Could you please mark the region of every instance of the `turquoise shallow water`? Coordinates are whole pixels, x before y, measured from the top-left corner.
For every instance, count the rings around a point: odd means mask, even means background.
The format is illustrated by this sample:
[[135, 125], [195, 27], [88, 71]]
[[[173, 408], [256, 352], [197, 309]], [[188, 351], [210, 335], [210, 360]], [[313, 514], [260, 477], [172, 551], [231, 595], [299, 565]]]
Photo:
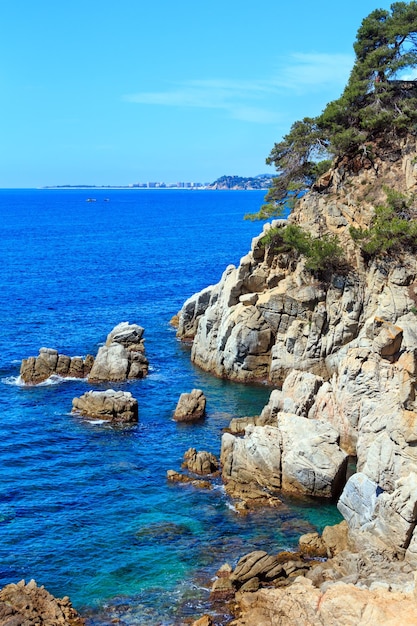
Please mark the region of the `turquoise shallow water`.
[[[264, 386], [244, 386], [217, 379], [191, 366], [188, 348], [177, 341], [169, 322], [186, 298], [207, 285], [217, 282], [228, 263], [236, 263], [249, 250], [251, 238], [260, 232], [260, 225], [243, 221], [243, 214], [257, 210], [263, 199], [263, 192], [95, 190], [95, 203], [85, 203], [92, 190], [4, 190], [0, 192], [0, 245], [2, 264], [0, 347], [0, 468], [0, 585], [32, 578], [58, 596], [69, 595], [75, 605], [95, 624], [105, 624], [118, 617], [127, 624], [174, 624], [207, 610], [208, 587], [216, 569], [227, 560], [233, 564], [240, 555], [256, 548], [274, 551], [295, 547], [299, 534], [340, 519], [333, 505], [299, 501], [286, 502], [282, 509], [257, 512], [242, 518], [234, 512], [219, 483], [211, 492], [166, 482], [166, 469], [180, 469], [183, 453], [191, 446], [219, 454], [221, 432], [232, 417], [259, 414], [271, 391]], [[70, 414], [72, 398], [90, 389], [85, 381], [60, 381], [30, 389], [16, 384], [21, 358], [36, 354], [43, 345], [74, 356], [95, 353], [109, 331], [122, 320], [143, 325], [151, 371], [147, 379], [118, 386], [132, 392], [139, 402], [139, 425], [121, 430], [83, 420]], [[207, 417], [203, 424], [188, 426], [176, 424], [171, 417], [180, 393], [201, 387], [207, 396]]]

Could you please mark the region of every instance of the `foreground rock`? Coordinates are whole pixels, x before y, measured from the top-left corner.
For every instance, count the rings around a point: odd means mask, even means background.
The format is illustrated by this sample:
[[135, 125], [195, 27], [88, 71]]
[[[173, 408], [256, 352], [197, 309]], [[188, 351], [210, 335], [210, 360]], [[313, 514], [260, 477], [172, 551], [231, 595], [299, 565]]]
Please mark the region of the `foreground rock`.
[[84, 359], [81, 357], [71, 357], [61, 354], [59, 354], [57, 350], [49, 348], [40, 348], [38, 357], [31, 357], [22, 360], [20, 371], [20, 377], [25, 384], [34, 385], [39, 384], [54, 375], [62, 377], [81, 378], [87, 377], [93, 365], [94, 359], [93, 355], [89, 355]]
[[310, 580], [300, 577], [287, 589], [263, 589], [255, 593], [241, 593], [237, 598], [242, 617], [232, 622], [232, 626], [270, 626], [275, 623], [284, 626], [304, 625], [311, 626], [413, 626], [417, 623], [417, 606], [414, 591], [409, 593], [393, 592], [383, 588], [369, 589], [358, 588], [352, 584], [340, 583], [330, 586], [325, 592], [315, 588]]
[[182, 393], [179, 399], [174, 414], [174, 420], [180, 422], [193, 422], [201, 420], [205, 416], [206, 400], [203, 391], [194, 388], [190, 393]]
[[130, 392], [116, 391], [110, 389], [105, 391], [89, 391], [72, 401], [73, 411], [93, 419], [108, 420], [117, 423], [134, 423], [138, 421], [138, 403]]
[[0, 625], [5, 626], [37, 626], [41, 624], [45, 626], [83, 626], [85, 622], [74, 609], [68, 597], [60, 599], [53, 596], [42, 586], [38, 587], [35, 581], [31, 580], [27, 585], [23, 580], [16, 584], [9, 584], [0, 591]]
[[105, 345], [100, 348], [95, 359], [94, 364], [88, 377], [89, 383], [112, 382], [119, 382], [131, 379], [139, 379], [145, 377], [148, 372], [149, 364], [145, 354], [144, 340], [143, 337], [144, 329], [136, 324], [130, 324], [127, 322], [122, 322], [115, 327], [108, 335]]

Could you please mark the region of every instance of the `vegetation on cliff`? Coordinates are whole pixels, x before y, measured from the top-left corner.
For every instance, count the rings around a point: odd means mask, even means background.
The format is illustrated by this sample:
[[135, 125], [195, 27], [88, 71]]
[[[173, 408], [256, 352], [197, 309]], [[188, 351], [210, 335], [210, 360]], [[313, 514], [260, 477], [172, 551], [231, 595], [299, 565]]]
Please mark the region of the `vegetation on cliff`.
[[406, 80], [408, 71], [417, 66], [417, 1], [392, 3], [390, 10], [376, 9], [364, 19], [358, 31], [354, 47], [356, 59], [347, 84], [341, 96], [327, 105], [320, 116], [313, 118], [308, 117], [294, 123], [289, 132], [280, 142], [275, 144], [266, 162], [276, 167], [278, 174], [266, 196], [266, 202], [257, 213], [247, 217], [257, 219], [265, 219], [281, 214], [284, 206], [306, 189], [323, 173], [329, 168], [331, 159], [344, 156], [373, 159], [376, 150], [385, 148], [407, 133], [417, 134], [417, 81]]

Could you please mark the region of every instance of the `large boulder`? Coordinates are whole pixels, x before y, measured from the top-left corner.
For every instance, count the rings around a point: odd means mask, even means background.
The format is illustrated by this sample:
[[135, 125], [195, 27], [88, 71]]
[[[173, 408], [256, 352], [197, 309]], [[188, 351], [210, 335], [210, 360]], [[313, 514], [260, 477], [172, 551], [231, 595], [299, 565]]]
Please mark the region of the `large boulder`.
[[189, 393], [182, 393], [178, 401], [174, 414], [174, 420], [180, 422], [193, 422], [201, 420], [204, 417], [206, 405], [206, 399], [202, 390], [194, 389]]
[[20, 371], [20, 378], [25, 384], [32, 385], [40, 384], [50, 377], [54, 375], [64, 378], [85, 378], [89, 373], [92, 367], [94, 360], [93, 355], [87, 355], [84, 360], [82, 357], [71, 357], [58, 353], [56, 349], [42, 347], [39, 351], [38, 357], [31, 357], [22, 360]]
[[277, 426], [247, 426], [244, 438], [236, 437], [229, 433], [223, 434], [221, 457], [223, 478], [227, 490], [230, 480], [235, 490], [236, 484], [250, 484], [255, 483], [272, 493], [278, 490], [308, 495], [333, 498], [339, 495], [345, 483], [348, 456], [338, 446], [338, 432], [328, 424], [315, 420], [310, 420], [300, 416], [280, 412], [277, 416]]
[[136, 324], [130, 324], [127, 322], [122, 322], [115, 327], [108, 335], [105, 345], [100, 348], [95, 359], [94, 364], [88, 377], [90, 383], [108, 382], [119, 382], [131, 379], [142, 378], [147, 375], [149, 365], [145, 353], [144, 341], [143, 337], [144, 329]]
[[118, 423], [133, 423], [138, 421], [138, 403], [130, 392], [116, 391], [110, 389], [105, 391], [89, 391], [72, 401], [73, 411], [93, 419], [107, 420]]

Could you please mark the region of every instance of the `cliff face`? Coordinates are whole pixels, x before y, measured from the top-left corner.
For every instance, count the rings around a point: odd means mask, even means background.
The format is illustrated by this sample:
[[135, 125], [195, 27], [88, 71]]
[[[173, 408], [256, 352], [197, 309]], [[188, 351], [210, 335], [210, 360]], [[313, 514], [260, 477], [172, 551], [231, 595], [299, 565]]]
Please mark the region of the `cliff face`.
[[[340, 160], [298, 203], [289, 220], [318, 237], [329, 233], [339, 235], [348, 263], [342, 271], [315, 274], [305, 268], [305, 260], [292, 252], [278, 253], [262, 243], [262, 236], [271, 228], [286, 225], [279, 220], [265, 226], [263, 234], [253, 240], [251, 250], [241, 261], [239, 267], [228, 266], [218, 284], [195, 295], [185, 303], [179, 315], [178, 337], [193, 340], [191, 358], [196, 364], [218, 376], [245, 382], [262, 379], [283, 387], [271, 394], [270, 402], [259, 419], [247, 428], [244, 438], [225, 435], [222, 448], [223, 477], [226, 485], [251, 481], [273, 492], [280, 489], [318, 495], [320, 480], [327, 490], [320, 495], [336, 496], [335, 481], [340, 485], [341, 464], [331, 467], [323, 452], [329, 441], [321, 441], [323, 422], [334, 433], [332, 458], [349, 454], [357, 457], [357, 473], [346, 483], [339, 501], [339, 507], [354, 533], [366, 532], [417, 564], [417, 410], [415, 394], [417, 365], [417, 319], [415, 311], [417, 288], [417, 261], [414, 254], [404, 249], [401, 254], [381, 256], [367, 263], [349, 234], [349, 226], [369, 228], [376, 207], [386, 201], [385, 186], [410, 195], [417, 191], [417, 147], [415, 139], [408, 138], [394, 149], [379, 149], [376, 160]], [[297, 433], [310, 432], [310, 450], [295, 441]], [[262, 468], [257, 459], [262, 448]]]

